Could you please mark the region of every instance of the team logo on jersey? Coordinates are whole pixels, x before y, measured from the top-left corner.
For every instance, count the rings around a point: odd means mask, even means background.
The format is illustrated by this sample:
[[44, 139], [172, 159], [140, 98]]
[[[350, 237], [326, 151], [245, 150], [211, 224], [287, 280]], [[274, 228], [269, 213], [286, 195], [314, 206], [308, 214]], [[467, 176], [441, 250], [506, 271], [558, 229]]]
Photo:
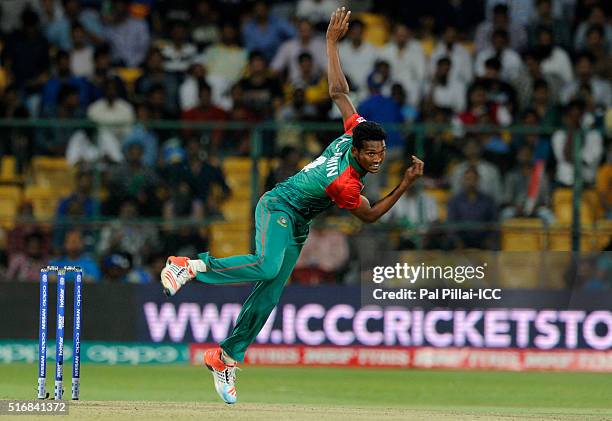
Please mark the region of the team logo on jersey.
[[286, 218], [282, 216], [277, 220], [277, 223], [281, 226], [286, 228], [288, 226], [288, 222]]

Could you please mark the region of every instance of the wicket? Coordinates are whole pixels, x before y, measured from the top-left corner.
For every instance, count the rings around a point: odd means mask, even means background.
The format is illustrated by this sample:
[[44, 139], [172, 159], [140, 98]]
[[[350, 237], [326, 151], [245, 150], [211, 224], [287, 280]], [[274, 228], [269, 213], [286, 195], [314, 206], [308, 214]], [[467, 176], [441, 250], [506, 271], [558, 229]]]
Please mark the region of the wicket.
[[38, 399], [46, 399], [49, 395], [46, 391], [46, 370], [48, 302], [48, 277], [50, 273], [57, 272], [57, 294], [56, 313], [57, 317], [56, 332], [56, 360], [54, 394], [54, 399], [60, 401], [63, 397], [63, 371], [65, 320], [65, 310], [66, 298], [65, 294], [66, 272], [75, 272], [74, 294], [73, 353], [72, 376], [72, 400], [78, 400], [80, 391], [80, 354], [82, 287], [83, 270], [79, 267], [69, 266], [64, 267], [48, 266], [40, 270], [40, 309], [39, 342], [38, 383]]

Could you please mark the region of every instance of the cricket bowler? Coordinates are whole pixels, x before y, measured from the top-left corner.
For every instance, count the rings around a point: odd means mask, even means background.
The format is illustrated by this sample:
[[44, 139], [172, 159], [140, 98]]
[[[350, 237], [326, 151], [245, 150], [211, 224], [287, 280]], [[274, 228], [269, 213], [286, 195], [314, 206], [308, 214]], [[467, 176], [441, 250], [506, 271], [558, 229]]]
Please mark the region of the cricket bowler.
[[259, 199], [255, 212], [256, 231], [255, 236], [256, 250], [254, 254], [215, 258], [207, 252], [199, 254], [197, 259], [170, 256], [160, 275], [165, 294], [172, 297], [186, 283], [192, 279], [209, 284], [254, 283], [254, 288], [244, 303], [231, 334], [220, 343], [220, 347], [205, 351], [205, 364], [212, 373], [216, 390], [223, 401], [231, 405], [237, 401], [236, 380], [237, 364], [243, 362], [246, 350], [255, 339], [279, 300], [285, 285], [297, 261], [314, 217], [334, 205], [347, 210], [365, 223], [373, 223], [388, 211], [423, 172], [423, 162], [414, 156], [400, 183], [384, 198], [372, 205], [361, 193], [365, 174], [379, 172], [385, 157], [385, 132], [381, 126], [360, 117], [349, 97], [349, 86], [341, 68], [337, 44], [348, 30], [350, 12], [342, 7], [332, 14], [326, 35], [327, 43], [329, 94], [343, 116], [345, 133], [330, 144], [319, 157], [296, 174], [267, 192]]

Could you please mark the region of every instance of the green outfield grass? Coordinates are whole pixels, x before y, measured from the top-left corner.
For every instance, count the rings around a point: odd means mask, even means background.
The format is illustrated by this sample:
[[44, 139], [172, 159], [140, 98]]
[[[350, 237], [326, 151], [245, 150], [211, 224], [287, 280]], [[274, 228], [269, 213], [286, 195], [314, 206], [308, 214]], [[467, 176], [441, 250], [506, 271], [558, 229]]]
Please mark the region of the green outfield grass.
[[[211, 377], [205, 368], [182, 366], [116, 366], [84, 365], [82, 369], [81, 401], [71, 408], [72, 418], [93, 419], [106, 415], [116, 418], [159, 418], [186, 419], [201, 413], [226, 416], [230, 419], [326, 419], [402, 419], [454, 420], [483, 419], [519, 419], [592, 420], [612, 419], [612, 376], [608, 374], [574, 373], [534, 373], [355, 369], [246, 367], [238, 375], [239, 404], [229, 407], [220, 403], [214, 391]], [[0, 399], [33, 399], [36, 394], [36, 366], [28, 364], [0, 365]], [[68, 397], [70, 393], [70, 366], [66, 365], [64, 386]], [[52, 395], [53, 381], [53, 364], [49, 364], [48, 388]]]

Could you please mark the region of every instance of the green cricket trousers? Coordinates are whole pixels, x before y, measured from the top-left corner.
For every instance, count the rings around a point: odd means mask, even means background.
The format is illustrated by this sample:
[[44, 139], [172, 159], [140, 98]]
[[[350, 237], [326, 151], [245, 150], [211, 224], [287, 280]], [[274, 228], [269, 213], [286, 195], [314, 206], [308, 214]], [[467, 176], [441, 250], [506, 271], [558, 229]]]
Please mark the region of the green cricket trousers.
[[308, 234], [310, 222], [297, 213], [272, 190], [260, 198], [255, 210], [256, 236], [256, 249], [255, 254], [233, 256], [224, 258], [215, 258], [206, 253], [202, 253], [197, 256], [206, 263], [207, 272], [198, 272], [196, 279], [201, 282], [213, 284], [225, 284], [245, 282], [254, 282], [255, 286], [243, 305], [235, 326], [229, 337], [220, 343], [221, 348], [236, 361], [243, 362], [246, 350], [259, 333], [279, 300], [285, 285], [292, 272]]

